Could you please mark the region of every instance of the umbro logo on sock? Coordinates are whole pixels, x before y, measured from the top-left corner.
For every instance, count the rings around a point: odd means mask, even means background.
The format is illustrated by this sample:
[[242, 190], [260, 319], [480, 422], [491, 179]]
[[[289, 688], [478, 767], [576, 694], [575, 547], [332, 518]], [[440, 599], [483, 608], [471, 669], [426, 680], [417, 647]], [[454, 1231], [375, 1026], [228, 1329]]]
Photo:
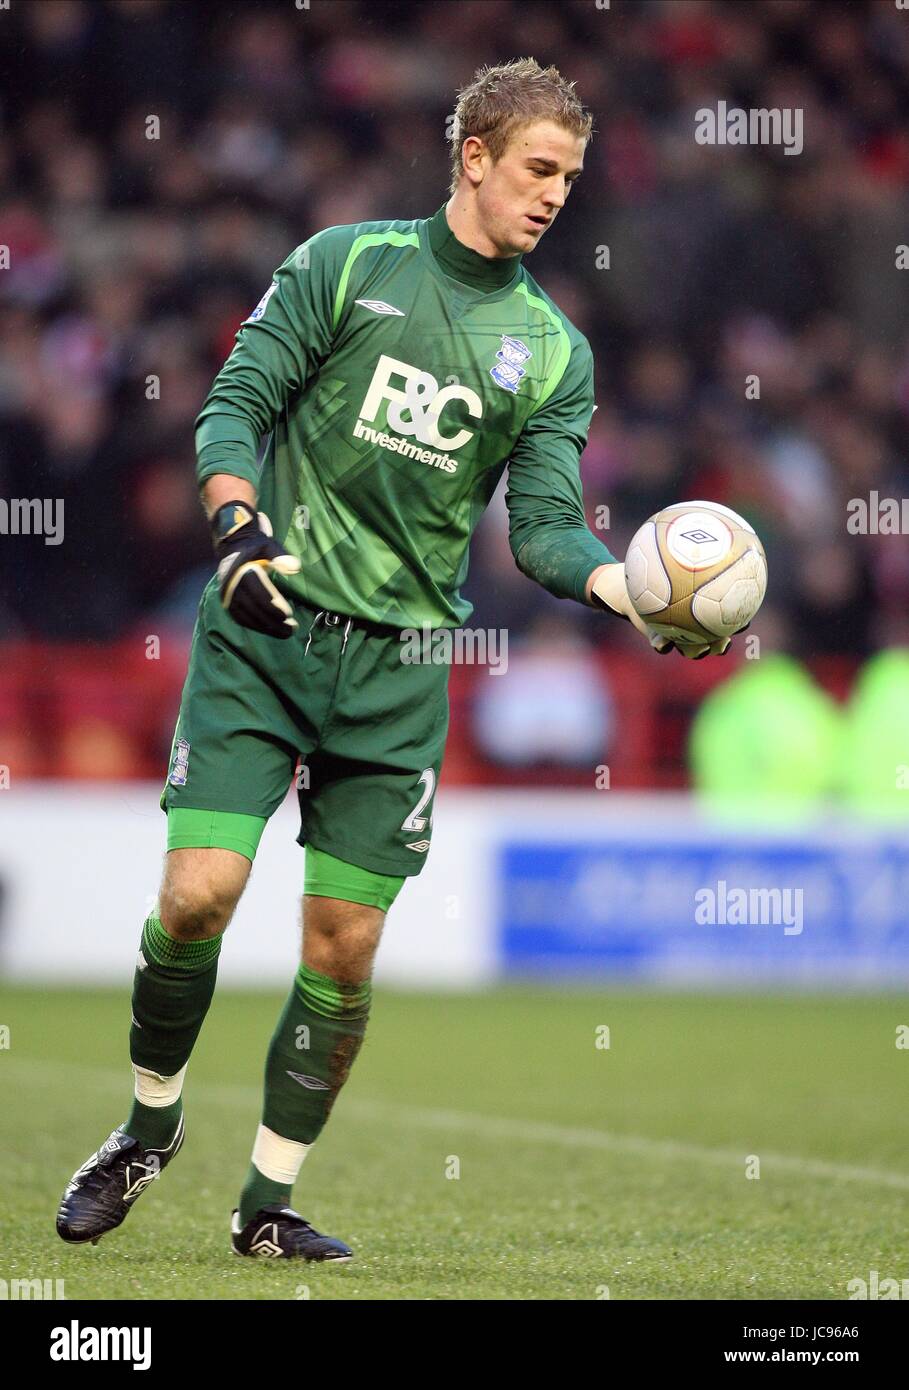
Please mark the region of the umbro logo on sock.
[[318, 1078], [313, 1076], [297, 1073], [288, 1069], [287, 1074], [304, 1087], [311, 1090], [327, 1090], [331, 1089], [330, 1084], [325, 1082]]

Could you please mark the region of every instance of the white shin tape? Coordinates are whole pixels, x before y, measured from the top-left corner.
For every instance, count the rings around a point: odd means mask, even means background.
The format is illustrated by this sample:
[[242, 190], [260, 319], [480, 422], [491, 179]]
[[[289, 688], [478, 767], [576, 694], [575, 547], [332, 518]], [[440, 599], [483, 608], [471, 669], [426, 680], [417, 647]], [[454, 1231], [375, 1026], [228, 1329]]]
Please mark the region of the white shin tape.
[[262, 1175], [272, 1181], [286, 1185], [293, 1185], [298, 1175], [301, 1166], [311, 1145], [286, 1139], [260, 1123], [258, 1128], [252, 1155], [252, 1163]]
[[152, 1108], [163, 1108], [175, 1102], [180, 1097], [187, 1068], [185, 1064], [178, 1073], [171, 1076], [163, 1076], [133, 1064], [135, 1080], [135, 1097], [142, 1104]]

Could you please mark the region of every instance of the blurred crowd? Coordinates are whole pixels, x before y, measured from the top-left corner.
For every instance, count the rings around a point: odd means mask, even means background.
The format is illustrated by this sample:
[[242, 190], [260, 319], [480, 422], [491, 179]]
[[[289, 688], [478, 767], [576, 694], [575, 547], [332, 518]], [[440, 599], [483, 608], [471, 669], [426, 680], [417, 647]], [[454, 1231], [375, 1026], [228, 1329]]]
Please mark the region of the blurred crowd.
[[[188, 628], [212, 559], [193, 481], [193, 420], [238, 328], [291, 248], [328, 224], [431, 215], [447, 199], [446, 115], [479, 64], [530, 54], [572, 78], [596, 122], [583, 180], [527, 267], [593, 343], [598, 406], [582, 466], [590, 523], [619, 557], [640, 522], [670, 501], [708, 497], [745, 513], [765, 540], [772, 583], [761, 627], [780, 649], [859, 660], [880, 646], [909, 642], [909, 546], [905, 536], [851, 535], [845, 527], [850, 498], [907, 495], [906, 427], [909, 408], [909, 275], [898, 250], [909, 238], [909, 13], [888, 0], [617, 0], [607, 9], [590, 0], [242, 0], [16, 0], [0, 17], [0, 246], [10, 250], [0, 277], [0, 497], [63, 498], [66, 543], [48, 547], [35, 537], [0, 537], [0, 635], [105, 640], [169, 623]], [[508, 546], [504, 503], [498, 495], [476, 535], [468, 584], [477, 626], [508, 627], [517, 658], [561, 649], [576, 663], [594, 646], [628, 644], [626, 628], [551, 597], [517, 573]], [[804, 149], [697, 144], [694, 113], [723, 101], [737, 107], [798, 108], [804, 112]]]

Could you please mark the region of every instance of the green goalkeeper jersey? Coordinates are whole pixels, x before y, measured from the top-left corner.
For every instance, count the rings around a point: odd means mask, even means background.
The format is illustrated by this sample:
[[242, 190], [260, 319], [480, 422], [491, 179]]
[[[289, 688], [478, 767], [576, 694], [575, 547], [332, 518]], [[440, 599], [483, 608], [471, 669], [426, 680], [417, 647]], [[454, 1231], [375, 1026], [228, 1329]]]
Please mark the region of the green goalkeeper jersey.
[[[276, 271], [273, 283], [237, 334], [236, 345], [217, 376], [195, 425], [199, 482], [221, 472], [252, 482], [277, 536], [302, 563], [299, 576], [278, 580], [284, 593], [316, 607], [399, 627], [456, 626], [467, 620], [472, 606], [458, 593], [467, 573], [469, 540], [507, 465], [510, 544], [519, 568], [557, 595], [582, 601], [590, 571], [613, 558], [585, 524], [578, 464], [594, 409], [592, 356], [588, 342], [529, 275], [520, 258], [483, 258], [452, 236], [443, 207], [431, 219], [365, 223], [327, 228], [296, 249]], [[262, 435], [269, 434], [260, 472], [257, 462]]]

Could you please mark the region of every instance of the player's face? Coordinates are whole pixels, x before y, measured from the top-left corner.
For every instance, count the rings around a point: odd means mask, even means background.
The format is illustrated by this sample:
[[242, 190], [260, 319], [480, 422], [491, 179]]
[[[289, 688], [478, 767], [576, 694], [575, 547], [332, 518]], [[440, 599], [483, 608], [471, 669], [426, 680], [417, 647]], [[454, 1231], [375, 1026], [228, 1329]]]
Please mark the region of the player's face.
[[565, 204], [571, 188], [581, 173], [585, 141], [551, 121], [544, 120], [517, 129], [497, 164], [490, 161], [485, 176], [478, 189], [478, 208], [484, 231], [503, 256], [526, 253], [533, 250]]

